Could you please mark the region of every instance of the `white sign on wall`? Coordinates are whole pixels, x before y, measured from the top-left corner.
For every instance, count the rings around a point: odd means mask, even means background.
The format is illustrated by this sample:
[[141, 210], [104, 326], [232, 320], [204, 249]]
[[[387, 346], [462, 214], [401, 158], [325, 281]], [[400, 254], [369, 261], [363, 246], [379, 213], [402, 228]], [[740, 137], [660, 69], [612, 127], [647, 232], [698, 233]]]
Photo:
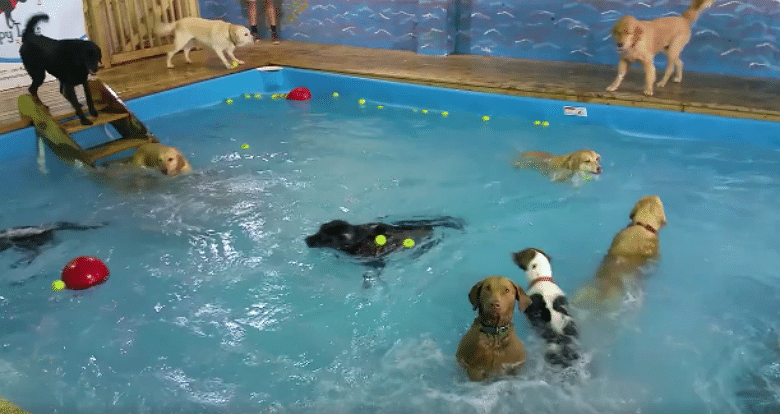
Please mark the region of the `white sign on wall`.
[[[49, 22], [39, 22], [38, 26], [41, 34], [56, 39], [76, 38], [85, 39], [86, 35], [82, 0], [0, 0], [0, 90], [30, 85], [31, 81], [21, 62], [19, 55], [19, 49], [21, 45], [21, 36], [28, 19], [35, 14], [44, 13], [49, 15]], [[54, 79], [49, 74], [47, 80]]]

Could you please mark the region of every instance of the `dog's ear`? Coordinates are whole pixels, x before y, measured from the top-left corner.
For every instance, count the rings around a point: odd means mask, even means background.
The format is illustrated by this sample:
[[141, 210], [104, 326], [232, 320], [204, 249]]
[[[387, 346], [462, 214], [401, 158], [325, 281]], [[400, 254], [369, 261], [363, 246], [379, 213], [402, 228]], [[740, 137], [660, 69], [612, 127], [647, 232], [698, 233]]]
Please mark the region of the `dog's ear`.
[[512, 282], [515, 288], [516, 292], [515, 297], [517, 301], [518, 309], [522, 312], [531, 305], [532, 301], [528, 296], [526, 292], [520, 286], [513, 282]]
[[186, 161], [181, 153], [177, 153], [177, 164], [175, 172], [177, 174], [181, 173], [184, 168], [186, 164]]
[[231, 24], [228, 31], [229, 31], [229, 36], [231, 41], [234, 45], [238, 45], [239, 41], [239, 36], [238, 31], [240, 27], [241, 26], [233, 25]]
[[575, 166], [577, 161], [576, 162], [575, 157], [570, 154], [565, 157], [563, 164], [567, 169], [571, 170], [575, 170]]
[[[478, 310], [480, 306], [480, 301], [479, 299], [481, 295], [481, 290], [483, 285], [483, 281], [480, 281], [473, 286], [470, 291], [468, 296], [469, 300], [472, 305], [474, 310]], [[479, 312], [482, 313], [482, 309], [479, 309]]]

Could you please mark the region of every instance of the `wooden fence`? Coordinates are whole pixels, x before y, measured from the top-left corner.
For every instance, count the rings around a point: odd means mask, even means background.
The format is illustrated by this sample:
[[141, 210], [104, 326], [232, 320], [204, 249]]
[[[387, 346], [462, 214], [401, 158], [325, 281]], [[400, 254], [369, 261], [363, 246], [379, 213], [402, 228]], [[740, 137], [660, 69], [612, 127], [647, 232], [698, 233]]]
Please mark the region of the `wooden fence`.
[[158, 23], [175, 21], [181, 18], [200, 15], [198, 0], [84, 0], [85, 19], [90, 39], [99, 45], [103, 53], [103, 63], [106, 67], [128, 61], [164, 54], [170, 49], [171, 36], [158, 36], [155, 29]]

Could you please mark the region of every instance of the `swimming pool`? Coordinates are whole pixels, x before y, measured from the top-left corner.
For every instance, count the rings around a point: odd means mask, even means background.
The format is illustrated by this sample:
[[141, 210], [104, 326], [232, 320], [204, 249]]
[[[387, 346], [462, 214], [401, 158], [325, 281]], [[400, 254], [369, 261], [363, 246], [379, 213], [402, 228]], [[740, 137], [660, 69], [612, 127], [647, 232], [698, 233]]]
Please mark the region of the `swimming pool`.
[[[30, 130], [0, 137], [4, 152], [0, 173], [5, 177], [0, 228], [63, 220], [87, 223], [110, 222], [104, 229], [63, 233], [29, 266], [10, 269], [20, 254], [10, 251], [0, 253], [0, 394], [33, 413], [150, 412], [281, 412], [474, 413], [530, 412], [601, 413], [654, 412], [771, 412], [778, 409], [780, 377], [778, 245], [778, 124], [586, 104], [587, 117], [563, 114], [565, 103], [431, 88], [289, 69], [270, 72], [250, 71], [127, 102], [162, 141], [181, 148], [199, 173], [174, 179], [99, 181], [47, 154], [48, 175], [39, 173]], [[645, 301], [637, 311], [621, 316], [607, 340], [588, 343], [593, 362], [587, 374], [573, 380], [552, 373], [541, 361], [542, 347], [519, 312], [514, 319], [530, 357], [521, 376], [480, 385], [467, 382], [453, 355], [474, 314], [466, 296], [472, 284], [490, 274], [503, 274], [524, 285], [524, 276], [509, 258], [511, 252], [534, 245], [550, 253], [556, 282], [570, 294], [591, 277], [615, 233], [627, 224], [632, 203], [647, 193], [663, 198], [669, 225], [660, 232], [662, 261], [645, 284]], [[381, 282], [366, 290], [360, 280], [365, 267], [332, 253], [308, 248], [302, 240], [325, 222], [339, 217], [354, 222], [448, 214], [465, 220], [465, 231], [444, 231], [440, 243], [417, 259], [401, 252], [381, 273]], [[509, 167], [517, 151], [531, 149], [562, 153], [588, 146], [601, 153], [604, 175], [577, 188]], [[90, 290], [51, 292], [50, 285], [68, 259], [86, 254], [103, 258], [111, 269], [110, 281]], [[293, 103], [270, 96], [296, 86], [308, 86], [315, 98], [309, 103]], [[98, 139], [93, 130], [78, 139]]]

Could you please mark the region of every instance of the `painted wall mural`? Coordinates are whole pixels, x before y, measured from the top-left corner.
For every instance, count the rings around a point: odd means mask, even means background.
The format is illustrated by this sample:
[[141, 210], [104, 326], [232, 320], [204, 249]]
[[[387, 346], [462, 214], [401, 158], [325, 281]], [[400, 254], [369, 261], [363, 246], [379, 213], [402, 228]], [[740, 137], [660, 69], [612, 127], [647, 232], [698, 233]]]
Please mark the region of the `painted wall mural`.
[[[442, 55], [456, 53], [603, 64], [615, 64], [618, 59], [610, 34], [611, 26], [625, 13], [640, 19], [649, 19], [680, 14], [689, 6], [690, 0], [376, 0], [276, 0], [282, 15], [281, 35], [283, 39], [413, 51], [425, 54]], [[693, 36], [682, 56], [687, 71], [703, 72], [756, 77], [780, 78], [780, 0], [717, 0], [713, 6], [703, 12], [693, 28]], [[201, 14], [208, 18], [219, 18], [246, 25], [246, 11], [237, 0], [201, 0]], [[655, 59], [658, 67], [665, 65], [666, 59], [661, 54]]]

